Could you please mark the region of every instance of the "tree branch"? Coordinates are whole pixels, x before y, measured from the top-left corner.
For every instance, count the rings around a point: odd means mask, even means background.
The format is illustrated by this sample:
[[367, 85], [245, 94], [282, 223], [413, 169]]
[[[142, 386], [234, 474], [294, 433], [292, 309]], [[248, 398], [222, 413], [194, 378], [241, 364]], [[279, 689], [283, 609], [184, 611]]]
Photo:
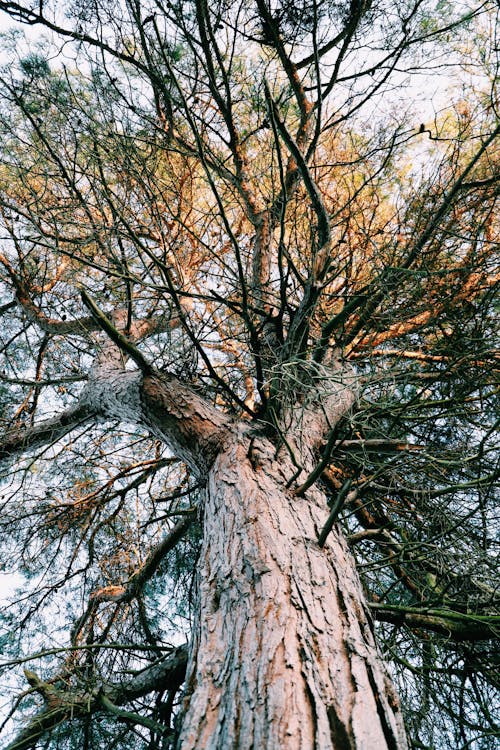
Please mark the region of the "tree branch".
[[141, 568], [131, 576], [126, 585], [113, 585], [105, 587], [93, 592], [82, 616], [76, 621], [71, 633], [71, 644], [76, 645], [83, 628], [98, 606], [99, 602], [114, 602], [123, 603], [131, 601], [142, 589], [144, 585], [155, 573], [158, 567], [166, 555], [173, 549], [189, 527], [193, 520], [191, 516], [186, 516], [177, 523], [173, 528], [150, 552]]
[[79, 403], [51, 419], [46, 420], [32, 427], [24, 427], [9, 429], [0, 440], [0, 462], [20, 455], [27, 450], [43, 446], [55, 442], [77, 427], [84, 424], [95, 416], [94, 411], [87, 406]]
[[145, 374], [151, 374], [153, 369], [138, 348], [122, 334], [116, 328], [102, 311], [97, 306], [84, 289], [80, 289], [80, 294], [83, 302], [91, 312], [98, 325], [109, 337], [118, 348], [129, 356], [138, 366], [141, 371]]
[[[27, 318], [45, 332], [58, 335], [75, 334], [82, 335], [99, 329], [94, 318], [90, 316], [67, 321], [55, 319], [48, 316], [32, 301], [29, 290], [24, 282], [20, 277], [6, 256], [0, 253], [0, 261], [5, 268], [13, 284], [16, 294], [16, 302], [21, 305]], [[6, 308], [8, 309], [14, 303], [10, 303]]]
[[120, 718], [127, 718], [143, 725], [151, 726], [148, 719], [136, 716], [130, 712], [121, 712], [117, 707], [155, 691], [168, 690], [177, 690], [184, 679], [188, 654], [187, 645], [177, 648], [167, 656], [161, 659], [126, 681], [109, 685], [105, 689], [101, 684], [90, 691], [61, 691], [52, 683], [43, 682], [34, 672], [26, 671], [26, 677], [33, 690], [41, 694], [45, 702], [45, 706], [4, 750], [31, 750], [41, 738], [63, 722], [105, 711]]
[[[318, 249], [320, 250], [330, 241], [331, 235], [330, 221], [322, 197], [314, 180], [304, 157], [299, 147], [289, 132], [279, 114], [277, 106], [273, 99], [266, 82], [265, 84], [265, 94], [269, 109], [276, 124], [279, 132], [289, 150], [296, 162], [318, 220]], [[318, 268], [316, 274], [320, 279], [323, 277], [325, 268]]]
[[476, 641], [487, 640], [498, 637], [500, 626], [500, 615], [479, 615], [436, 609], [421, 609], [402, 606], [369, 603], [369, 607], [377, 620], [398, 625], [404, 625], [412, 629], [424, 629], [439, 633], [457, 641]]

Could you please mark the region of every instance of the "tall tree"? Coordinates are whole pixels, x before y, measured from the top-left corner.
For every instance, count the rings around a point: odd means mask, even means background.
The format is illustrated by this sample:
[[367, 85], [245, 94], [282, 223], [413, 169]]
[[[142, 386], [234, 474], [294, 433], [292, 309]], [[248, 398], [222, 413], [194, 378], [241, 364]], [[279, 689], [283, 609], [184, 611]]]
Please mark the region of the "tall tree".
[[[155, 2], [91, 0], [73, 4], [0, 2], [0, 11], [50, 35], [29, 49], [16, 31], [5, 37], [12, 55], [1, 77], [1, 353], [2, 566], [23, 576], [23, 586], [3, 615], [5, 667], [15, 696], [6, 718], [7, 750], [35, 748], [362, 749], [421, 747], [494, 748], [494, 642], [499, 622], [494, 560], [494, 515], [497, 352], [494, 345], [499, 146], [494, 1], [476, 5], [418, 0], [389, 2], [179, 0]], [[436, 95], [447, 99], [431, 117], [418, 89], [448, 76]]]

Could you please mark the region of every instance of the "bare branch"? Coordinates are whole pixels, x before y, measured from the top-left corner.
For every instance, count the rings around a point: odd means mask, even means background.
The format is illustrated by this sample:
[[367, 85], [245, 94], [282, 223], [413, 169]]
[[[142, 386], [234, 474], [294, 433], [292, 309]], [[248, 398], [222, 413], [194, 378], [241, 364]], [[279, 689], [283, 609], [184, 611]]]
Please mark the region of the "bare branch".
[[57, 441], [76, 428], [95, 418], [96, 414], [86, 405], [79, 403], [60, 414], [39, 424], [32, 427], [24, 427], [14, 428], [4, 434], [0, 440], [0, 461], [16, 458], [28, 450], [48, 445]]
[[104, 330], [111, 340], [136, 363], [141, 371], [145, 374], [151, 374], [153, 369], [136, 346], [123, 335], [117, 329], [100, 309], [96, 305], [84, 289], [81, 289], [80, 292], [82, 300], [86, 306], [90, 309], [94, 318], [102, 330]]

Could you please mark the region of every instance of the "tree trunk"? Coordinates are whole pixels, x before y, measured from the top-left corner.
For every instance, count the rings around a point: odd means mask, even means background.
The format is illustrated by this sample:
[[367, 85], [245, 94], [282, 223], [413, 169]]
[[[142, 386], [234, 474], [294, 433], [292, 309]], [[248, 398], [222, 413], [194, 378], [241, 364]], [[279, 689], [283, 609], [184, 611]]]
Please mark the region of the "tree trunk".
[[295, 470], [286, 458], [278, 460], [269, 441], [242, 437], [232, 439], [216, 459], [210, 473], [205, 506], [204, 537], [199, 566], [198, 594], [199, 610], [188, 668], [184, 712], [178, 745], [179, 750], [250, 750], [331, 750], [368, 750], [407, 748], [400, 707], [376, 646], [353, 559], [342, 536], [334, 528], [324, 549], [319, 547], [316, 539], [328, 513], [325, 498], [318, 489], [312, 489], [301, 499], [285, 486]]
[[[398, 700], [377, 649], [355, 564], [341, 533], [334, 528], [323, 548], [316, 541], [329, 512], [324, 495], [315, 484], [300, 498], [287, 484], [297, 471], [284, 449], [278, 452], [265, 437], [249, 437], [249, 423], [236, 424], [172, 376], [124, 371], [122, 358], [103, 350], [77, 408], [33, 428], [28, 444], [36, 445], [92, 416], [111, 417], [144, 425], [182, 457], [206, 484], [204, 511], [204, 536], [198, 568], [198, 609], [186, 678], [186, 691], [177, 747], [182, 750], [404, 750], [407, 746]], [[316, 416], [312, 408], [292, 423], [286, 438], [310, 473], [321, 437], [347, 411], [354, 397], [347, 387], [336, 384], [329, 399], [324, 399]], [[9, 457], [24, 451], [26, 444], [14, 429], [0, 445], [0, 456]]]

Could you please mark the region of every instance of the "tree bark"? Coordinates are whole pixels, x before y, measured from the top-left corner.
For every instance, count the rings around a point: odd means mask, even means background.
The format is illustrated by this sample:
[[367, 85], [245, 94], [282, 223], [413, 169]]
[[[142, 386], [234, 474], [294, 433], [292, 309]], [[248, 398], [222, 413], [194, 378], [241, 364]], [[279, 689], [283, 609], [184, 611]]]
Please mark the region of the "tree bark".
[[235, 438], [217, 458], [211, 470], [206, 495], [203, 544], [199, 565], [198, 593], [199, 611], [188, 669], [185, 700], [178, 749], [231, 750], [313, 750], [395, 750], [407, 747], [399, 703], [377, 649], [354, 562], [343, 537], [335, 528], [322, 550], [316, 540], [327, 513], [326, 501], [319, 489], [311, 489], [304, 498], [297, 498], [286, 485], [295, 470], [286, 457], [278, 458], [269, 441], [241, 436]]
[[[289, 456], [290, 445], [300, 456], [304, 473], [310, 473], [321, 436], [345, 414], [355, 397], [340, 381], [321, 407], [305, 409], [301, 419], [293, 420], [287, 447], [278, 451], [270, 441], [256, 433], [251, 437], [249, 423], [236, 424], [198, 394], [169, 375], [125, 370], [120, 351], [112, 346], [98, 357], [80, 401], [67, 419], [52, 420], [39, 427], [29, 446], [63, 435], [74, 425], [74, 418], [109, 417], [144, 425], [190, 465], [205, 484], [204, 533], [198, 569], [197, 613], [188, 666], [183, 712], [179, 724], [178, 750], [404, 750], [407, 746], [399, 703], [376, 645], [370, 618], [352, 556], [341, 533], [334, 527], [323, 547], [317, 542], [328, 513], [326, 499], [316, 485], [309, 486], [300, 497], [289, 484], [298, 467]], [[9, 433], [0, 449], [11, 458], [24, 448], [18, 433]], [[48, 731], [42, 711], [38, 733]]]

